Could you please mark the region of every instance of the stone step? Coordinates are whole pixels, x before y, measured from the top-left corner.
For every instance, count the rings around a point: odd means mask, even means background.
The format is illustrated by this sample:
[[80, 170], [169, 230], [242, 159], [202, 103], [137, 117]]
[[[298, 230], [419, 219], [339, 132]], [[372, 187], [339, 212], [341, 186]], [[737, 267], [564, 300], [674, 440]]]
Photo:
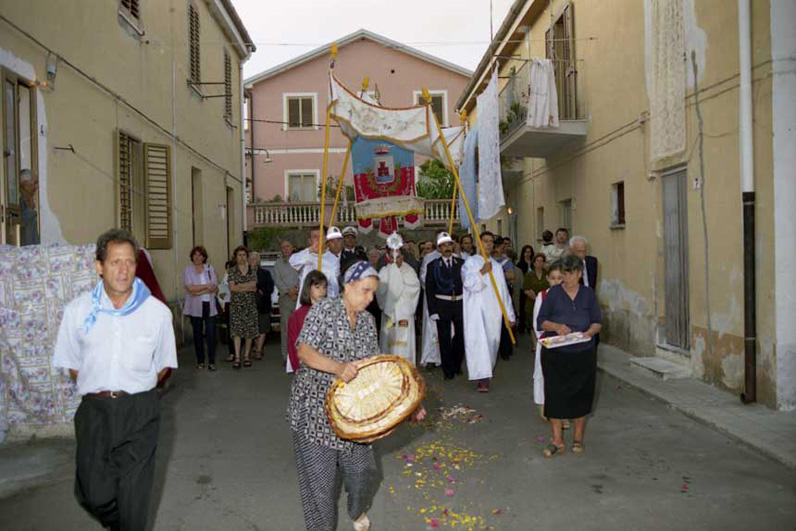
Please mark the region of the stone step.
[[649, 373], [656, 377], [666, 380], [672, 379], [691, 378], [691, 369], [660, 358], [652, 357], [636, 357], [629, 359], [631, 366]]

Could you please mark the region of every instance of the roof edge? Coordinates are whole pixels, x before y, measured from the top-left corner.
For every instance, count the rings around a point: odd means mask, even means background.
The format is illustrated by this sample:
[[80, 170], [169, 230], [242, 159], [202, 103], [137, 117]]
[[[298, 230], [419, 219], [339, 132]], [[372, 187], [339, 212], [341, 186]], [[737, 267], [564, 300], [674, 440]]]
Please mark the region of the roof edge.
[[465, 88], [456, 103], [457, 110], [462, 110], [471, 98], [478, 85], [482, 82], [496, 52], [516, 21], [520, 16], [522, 11], [527, 11], [536, 0], [515, 0], [490, 44]]
[[244, 86], [248, 89], [258, 82], [262, 81], [329, 53], [331, 46], [335, 43], [340, 47], [350, 44], [361, 38], [366, 38], [372, 41], [390, 48], [406, 53], [424, 61], [431, 63], [469, 78], [473, 75], [472, 71], [448, 61], [362, 28], [335, 41], [326, 44], [250, 77], [244, 80]]

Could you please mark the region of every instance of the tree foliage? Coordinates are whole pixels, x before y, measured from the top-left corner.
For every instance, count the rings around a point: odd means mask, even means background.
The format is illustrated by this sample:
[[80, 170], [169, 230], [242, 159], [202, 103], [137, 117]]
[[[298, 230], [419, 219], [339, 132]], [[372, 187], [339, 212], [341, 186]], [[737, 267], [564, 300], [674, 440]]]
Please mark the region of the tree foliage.
[[420, 169], [419, 178], [416, 185], [417, 195], [425, 199], [452, 199], [455, 183], [453, 173], [448, 169], [439, 161], [435, 159], [431, 159], [421, 164]]
[[[339, 185], [339, 177], [331, 175], [327, 178], [326, 189], [326, 201], [333, 201]], [[350, 185], [344, 185], [344, 188], [341, 192], [340, 200], [355, 201], [355, 194], [354, 187]], [[317, 196], [320, 201], [322, 190], [322, 182], [318, 182]]]

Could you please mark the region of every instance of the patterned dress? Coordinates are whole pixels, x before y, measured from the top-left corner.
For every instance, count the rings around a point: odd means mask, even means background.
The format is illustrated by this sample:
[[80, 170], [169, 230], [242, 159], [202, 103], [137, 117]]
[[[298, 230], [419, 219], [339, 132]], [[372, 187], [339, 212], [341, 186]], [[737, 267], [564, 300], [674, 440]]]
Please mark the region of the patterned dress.
[[[255, 338], [259, 336], [259, 325], [258, 318], [259, 316], [256, 303], [256, 292], [232, 292], [230, 304], [230, 334], [232, 337], [249, 338]], [[229, 277], [229, 281], [238, 284], [242, 284], [252, 282], [256, 282], [256, 271], [250, 267], [246, 274], [242, 274], [238, 266], [235, 266], [228, 271]]]
[[[307, 531], [333, 531], [337, 528], [336, 515], [336, 490], [338, 470], [342, 468], [344, 485], [348, 494], [347, 512], [352, 521], [367, 512], [371, 504], [375, 476], [377, 469], [371, 445], [341, 440], [331, 428], [324, 406], [327, 392], [336, 376], [304, 366], [296, 372], [287, 411], [287, 417], [292, 431], [301, 499]], [[351, 362], [379, 354], [379, 349], [375, 323], [371, 314], [366, 311], [358, 313], [353, 331], [341, 298], [322, 299], [313, 305], [307, 315], [296, 343], [305, 343], [329, 358], [341, 362]]]

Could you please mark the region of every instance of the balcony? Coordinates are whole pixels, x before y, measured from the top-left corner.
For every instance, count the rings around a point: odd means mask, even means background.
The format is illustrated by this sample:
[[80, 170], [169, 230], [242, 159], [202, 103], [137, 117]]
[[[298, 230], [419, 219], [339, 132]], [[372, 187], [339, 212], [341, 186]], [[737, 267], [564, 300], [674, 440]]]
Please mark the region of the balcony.
[[530, 126], [527, 122], [527, 113], [530, 88], [530, 61], [513, 74], [499, 95], [500, 111], [500, 128], [501, 154], [507, 157], [523, 157], [546, 158], [585, 139], [588, 131], [588, 124], [584, 107], [577, 97], [577, 89], [578, 83], [582, 84], [582, 76], [573, 68], [563, 68], [559, 71], [558, 66], [561, 62], [556, 62], [556, 86], [558, 94], [559, 120], [560, 126], [556, 128], [548, 127], [543, 128]]
[[[264, 227], [305, 228], [316, 226], [320, 224], [320, 202], [288, 202], [286, 203], [257, 203], [247, 205], [248, 226], [250, 229]], [[424, 200], [424, 227], [445, 227], [449, 223], [451, 200]], [[338, 206], [334, 224], [341, 227], [356, 224], [356, 212], [353, 204]], [[328, 225], [333, 204], [329, 201], [325, 206], [325, 218]], [[455, 207], [456, 222], [458, 225], [458, 203]]]

